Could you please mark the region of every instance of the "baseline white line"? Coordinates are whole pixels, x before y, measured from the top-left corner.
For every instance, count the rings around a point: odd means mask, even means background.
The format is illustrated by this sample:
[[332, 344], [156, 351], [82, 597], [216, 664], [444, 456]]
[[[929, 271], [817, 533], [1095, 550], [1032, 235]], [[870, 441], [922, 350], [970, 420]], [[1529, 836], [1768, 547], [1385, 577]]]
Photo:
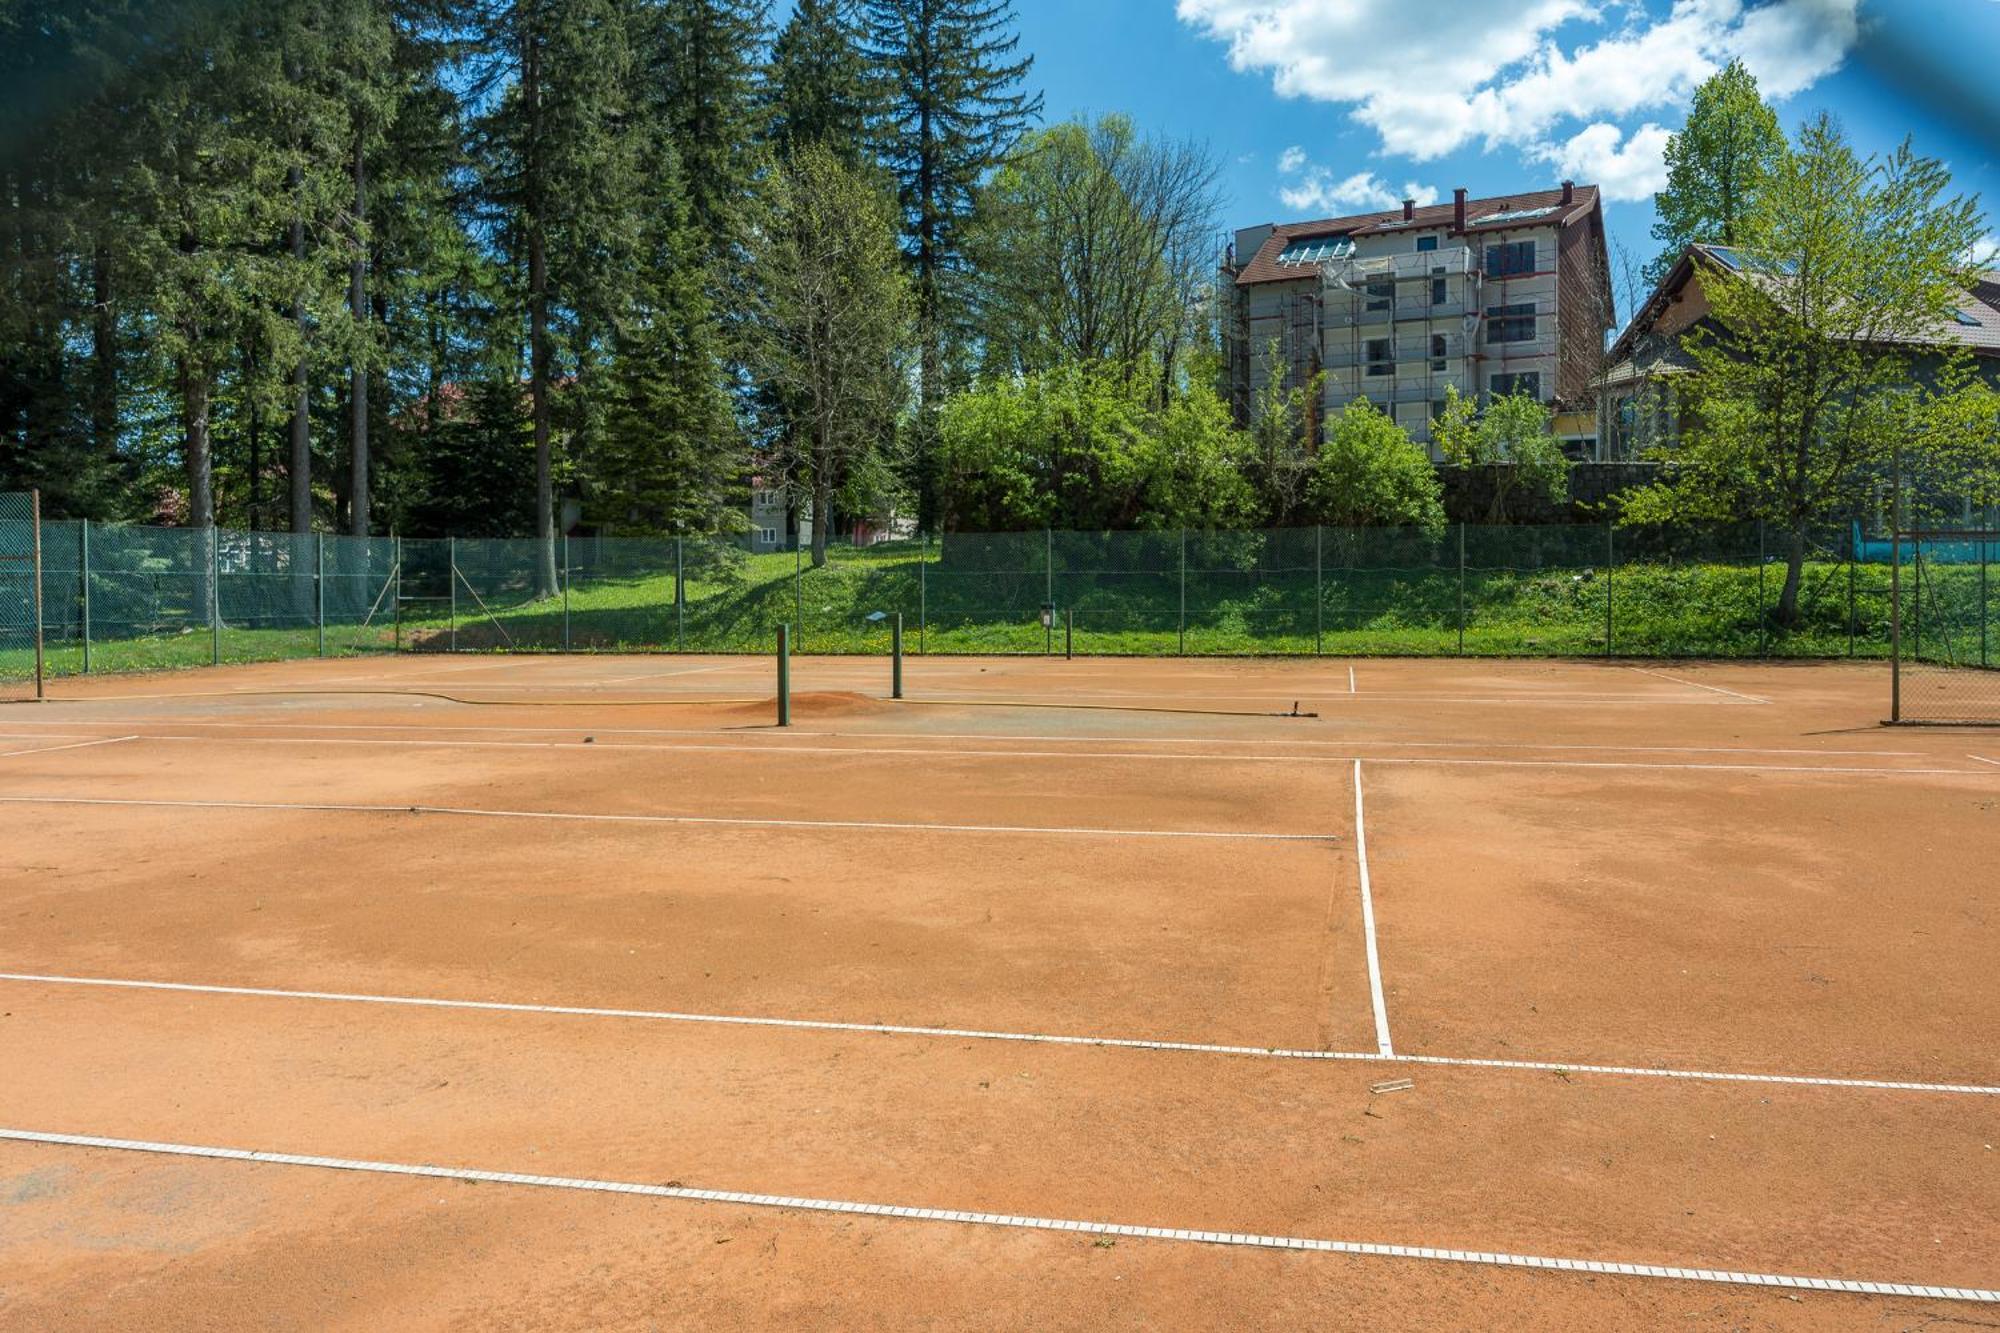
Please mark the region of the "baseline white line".
[[102, 737], [65, 744], [28, 749], [0, 752], [0, 758], [25, 756], [100, 746], [140, 739], [132, 734], [113, 737]]
[[1381, 764], [1542, 768], [1631, 769], [1667, 771], [1718, 771], [1889, 776], [1979, 776], [1979, 770], [1876, 766], [1798, 765], [1486, 758], [1438, 756], [1268, 755], [1219, 753], [997, 749], [786, 744], [658, 744], [639, 742], [604, 744], [582, 741], [507, 741], [416, 738], [219, 736], [142, 733], [111, 739], [207, 744], [332, 745], [445, 749], [580, 750], [602, 754], [626, 751], [645, 753], [720, 753], [774, 756], [808, 754], [903, 757], [1093, 760], [1192, 761], [1250, 764], [1343, 764], [1362, 758]]
[[1686, 686], [1704, 690], [1757, 704], [1771, 704], [1771, 700], [1692, 680], [1654, 669], [1625, 664], [1627, 669]]
[[1302, 1061], [1406, 1064], [1782, 1086], [1800, 1086], [1949, 1095], [2000, 1096], [2000, 1085], [1956, 1084], [1857, 1078], [1604, 1065], [1553, 1061], [1358, 1052], [1100, 1036], [1032, 1033], [997, 1030], [619, 1008], [465, 1000], [26, 973], [0, 972], [0, 982], [485, 1012], [646, 1021], [1147, 1051]]
[[1758, 1287], [1841, 1292], [1847, 1294], [2000, 1303], [2000, 1291], [1895, 1282], [1698, 1269], [1614, 1261], [1561, 1258], [1490, 1252], [1038, 1217], [643, 1183], [308, 1155], [235, 1148], [0, 1128], [0, 1139], [18, 1142], [388, 1175], [468, 1181], [818, 1212], [1241, 1247], [1289, 1249], [1351, 1255]]
[[1370, 982], [1371, 1000], [1379, 1053], [1386, 1058], [1394, 1055], [1387, 1019], [1379, 957], [1366, 843], [1361, 760], [1355, 759], [1353, 770], [1355, 797], [1355, 844], [1359, 878], [1367, 964]]
[[[1466, 741], [1402, 741], [1353, 738], [1318, 740], [1293, 737], [1152, 737], [991, 732], [986, 733], [816, 730], [796, 726], [787, 734], [767, 729], [642, 728], [577, 725], [562, 727], [492, 724], [407, 723], [371, 724], [164, 718], [174, 726], [308, 730], [473, 732], [521, 734], [757, 737], [777, 746], [795, 737], [873, 739], [971, 740], [1075, 744], [1114, 743], [1137, 745], [1216, 745], [1366, 748], [1458, 749], [1696, 754], [1767, 754], [1836, 757], [1926, 757], [1923, 751], [1826, 749], [1798, 747], [1624, 745], [1600, 743], [1537, 743]], [[111, 726], [159, 724], [160, 718], [103, 717], [89, 719], [87, 724]], [[12, 719], [18, 725], [41, 725], [30, 719]], [[50, 726], [76, 726], [73, 718]]]
[[539, 811], [423, 805], [353, 803], [3, 795], [0, 804], [252, 810], [376, 814], [398, 814], [588, 822], [899, 831], [949, 832], [1267, 841], [1338, 842], [1335, 835], [1261, 831], [1128, 829], [1079, 826], [1026, 826], [847, 820], [818, 820], [664, 814]]
[[2000, 760], [1993, 759], [1978, 755], [1968, 754], [1966, 757], [1981, 763], [1991, 765], [1996, 767], [2000, 767]]

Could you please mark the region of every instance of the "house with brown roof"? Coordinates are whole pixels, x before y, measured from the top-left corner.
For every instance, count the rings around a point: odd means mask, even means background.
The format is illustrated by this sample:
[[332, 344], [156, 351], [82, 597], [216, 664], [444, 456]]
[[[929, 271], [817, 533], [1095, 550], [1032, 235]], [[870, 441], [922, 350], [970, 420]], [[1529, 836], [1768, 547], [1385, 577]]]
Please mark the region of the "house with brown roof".
[[[1730, 246], [1697, 243], [1689, 245], [1613, 343], [1596, 386], [1599, 437], [1604, 459], [1641, 458], [1653, 449], [1677, 445], [1686, 422], [1682, 381], [1696, 369], [1685, 343], [1696, 330], [1722, 333], [1703, 286], [1725, 273], [1757, 280], [1774, 272], [1770, 261]], [[1914, 360], [1914, 372], [1922, 379], [1934, 371], [1943, 351], [1960, 347], [1970, 352], [1982, 377], [2000, 388], [2000, 271], [1988, 271], [1975, 279], [1949, 320], [1928, 332]]]
[[1397, 210], [1238, 230], [1221, 266], [1222, 334], [1230, 399], [1239, 423], [1248, 423], [1256, 397], [1277, 375], [1291, 388], [1324, 374], [1321, 417], [1362, 396], [1392, 415], [1415, 440], [1430, 444], [1430, 422], [1442, 409], [1447, 386], [1479, 401], [1520, 391], [1552, 407], [1558, 434], [1577, 458], [1599, 456], [1592, 387], [1602, 375], [1605, 337], [1614, 324], [1603, 216], [1597, 187], [1565, 182], [1559, 188], [1475, 199], [1459, 188], [1450, 204], [1421, 207], [1406, 199]]

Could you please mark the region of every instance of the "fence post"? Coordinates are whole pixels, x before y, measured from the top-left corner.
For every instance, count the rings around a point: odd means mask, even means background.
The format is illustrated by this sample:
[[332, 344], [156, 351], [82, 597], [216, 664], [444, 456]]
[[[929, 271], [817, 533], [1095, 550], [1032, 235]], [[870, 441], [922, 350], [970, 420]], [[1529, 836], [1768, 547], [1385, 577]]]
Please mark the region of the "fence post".
[[1052, 655], [1053, 611], [1055, 606], [1052, 526], [1045, 528], [1045, 605], [1049, 610], [1049, 616], [1045, 624], [1045, 655]]
[[1768, 657], [1768, 614], [1766, 606], [1766, 540], [1765, 521], [1760, 518], [1757, 525], [1758, 539], [1758, 598], [1759, 658]]
[[[803, 550], [795, 536], [795, 620], [802, 633], [804, 627], [803, 604]], [[817, 514], [814, 522], [819, 521]]]
[[684, 538], [678, 535], [675, 540], [675, 596], [676, 618], [676, 652], [685, 652], [685, 611], [686, 593], [684, 561]]
[[31, 576], [33, 584], [34, 646], [36, 697], [40, 701], [45, 695], [44, 625], [42, 583], [41, 516], [39, 488], [30, 489], [32, 548]]
[[1323, 651], [1323, 525], [1315, 524], [1315, 655], [1321, 655]]
[[1182, 526], [1180, 534], [1179, 625], [1179, 655], [1186, 656], [1187, 567], [1187, 530]]
[[80, 521], [80, 618], [82, 659], [81, 670], [87, 674], [91, 667], [91, 602], [89, 552], [89, 519]]
[[570, 595], [571, 569], [570, 564], [569, 533], [565, 531], [562, 535], [561, 551], [562, 555], [562, 650], [566, 653], [571, 651], [572, 638], [571, 632]]
[[1979, 542], [1980, 556], [1980, 573], [1979, 586], [1981, 667], [1990, 667], [1988, 626], [1989, 620], [1988, 574], [1990, 542], [1983, 540]]
[[1901, 480], [1901, 446], [1899, 440], [1892, 454], [1891, 555], [1891, 674], [1892, 682], [1891, 723], [1900, 722], [1901, 702], [1901, 561], [1902, 511]]
[[393, 647], [396, 652], [400, 652], [402, 648], [401, 620], [403, 599], [402, 568], [402, 541], [400, 536], [392, 536], [392, 569], [394, 581], [393, 603], [394, 609], [394, 630]]
[[1462, 520], [1459, 525], [1458, 558], [1457, 623], [1457, 654], [1462, 657], [1465, 652], [1466, 606], [1466, 525]]
[[324, 533], [315, 533], [315, 571], [316, 629], [317, 657], [325, 658], [325, 606]]
[[919, 618], [919, 655], [927, 655], [926, 633], [927, 629], [927, 569], [930, 540], [930, 535], [927, 531], [923, 535], [919, 566], [919, 587], [920, 595]]
[[1856, 583], [1858, 554], [1856, 536], [1860, 530], [1858, 522], [1850, 528], [1849, 551], [1847, 560], [1848, 588], [1848, 649], [1847, 656], [1851, 659], [1855, 656], [1858, 612]]
[[1606, 519], [1606, 571], [1605, 580], [1606, 596], [1605, 619], [1605, 654], [1608, 658], [1614, 655], [1613, 584], [1613, 570], [1615, 566], [1615, 528], [1611, 519]]
[[205, 529], [209, 550], [210, 617], [211, 625], [211, 650], [212, 665], [220, 665], [220, 641], [221, 625], [220, 612], [219, 531], [213, 523]]

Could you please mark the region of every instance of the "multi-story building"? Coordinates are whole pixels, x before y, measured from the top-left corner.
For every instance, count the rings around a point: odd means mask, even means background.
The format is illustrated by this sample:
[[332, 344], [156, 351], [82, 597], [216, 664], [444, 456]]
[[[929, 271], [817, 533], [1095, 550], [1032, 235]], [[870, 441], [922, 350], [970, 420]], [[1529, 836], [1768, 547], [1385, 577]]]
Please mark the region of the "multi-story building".
[[1603, 219], [1597, 188], [1565, 181], [1560, 188], [1471, 201], [1458, 189], [1451, 204], [1421, 207], [1406, 199], [1399, 210], [1239, 230], [1223, 263], [1221, 323], [1231, 402], [1239, 422], [1248, 422], [1257, 395], [1279, 374], [1288, 388], [1325, 375], [1321, 417], [1362, 396], [1394, 417], [1416, 441], [1431, 444], [1430, 421], [1441, 411], [1448, 385], [1478, 400], [1522, 391], [1554, 408], [1556, 432], [1575, 456], [1595, 457], [1598, 443], [1591, 388], [1603, 368], [1605, 335], [1614, 323]]

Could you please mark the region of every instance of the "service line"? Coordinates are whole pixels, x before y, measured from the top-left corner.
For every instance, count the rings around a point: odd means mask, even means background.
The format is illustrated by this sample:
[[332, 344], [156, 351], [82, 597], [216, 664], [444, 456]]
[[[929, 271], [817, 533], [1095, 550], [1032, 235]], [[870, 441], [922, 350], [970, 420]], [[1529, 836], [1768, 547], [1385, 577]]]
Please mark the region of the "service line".
[[1336, 835], [1245, 830], [1197, 830], [1133, 829], [1078, 826], [1029, 826], [850, 820], [821, 820], [644, 813], [563, 812], [403, 804], [395, 804], [9, 795], [0, 796], [0, 804], [51, 805], [417, 815], [585, 822], [855, 830], [947, 832], [1302, 842], [1338, 842]]
[[631, 1182], [296, 1154], [270, 1151], [0, 1128], [0, 1139], [18, 1142], [399, 1176], [470, 1181], [793, 1210], [1242, 1247], [1284, 1249], [1414, 1260], [1866, 1295], [2000, 1304], [2000, 1291], [1856, 1279], [1771, 1274], [1514, 1254], [1038, 1217]]
[[[177, 743], [356, 746], [442, 749], [587, 750], [596, 753], [723, 753], [777, 756], [792, 754], [1001, 759], [1178, 761], [1253, 764], [1347, 764], [1363, 758], [1379, 764], [1532, 768], [1629, 769], [1671, 771], [1718, 771], [1888, 776], [1976, 776], [1979, 769], [1803, 764], [1704, 763], [1406, 755], [1282, 755], [1198, 752], [982, 749], [929, 746], [820, 746], [788, 742], [777, 744], [628, 742], [605, 745], [586, 740], [513, 741], [432, 738], [219, 736], [155, 732], [108, 739]], [[564, 729], [564, 734], [618, 734], [587, 727]], [[867, 739], [867, 733], [850, 733], [857, 739]]]
[[1627, 669], [1661, 679], [1741, 700], [1755, 704], [1771, 704], [1771, 700], [1692, 680], [1660, 670], [1626, 664]]
[[0, 752], [0, 758], [15, 757], [49, 753], [114, 744], [139, 739], [137, 735], [123, 735], [112, 737], [101, 737], [65, 744], [18, 750]]
[[1373, 905], [1367, 850], [1361, 760], [1355, 759], [1353, 769], [1355, 804], [1355, 840], [1366, 953], [1371, 993], [1371, 1001], [1379, 1054], [1387, 1058], [1394, 1055], [1387, 1019]]
[[1342, 1051], [1083, 1035], [1027, 1033], [1013, 1031], [624, 1008], [503, 1002], [28, 973], [0, 972], [0, 982], [332, 1003], [880, 1035], [1227, 1056], [1296, 1061], [1381, 1063], [1765, 1085], [1801, 1086], [1950, 1095], [2000, 1096], [2000, 1086], [1745, 1072], [1693, 1070], [1548, 1061]]

